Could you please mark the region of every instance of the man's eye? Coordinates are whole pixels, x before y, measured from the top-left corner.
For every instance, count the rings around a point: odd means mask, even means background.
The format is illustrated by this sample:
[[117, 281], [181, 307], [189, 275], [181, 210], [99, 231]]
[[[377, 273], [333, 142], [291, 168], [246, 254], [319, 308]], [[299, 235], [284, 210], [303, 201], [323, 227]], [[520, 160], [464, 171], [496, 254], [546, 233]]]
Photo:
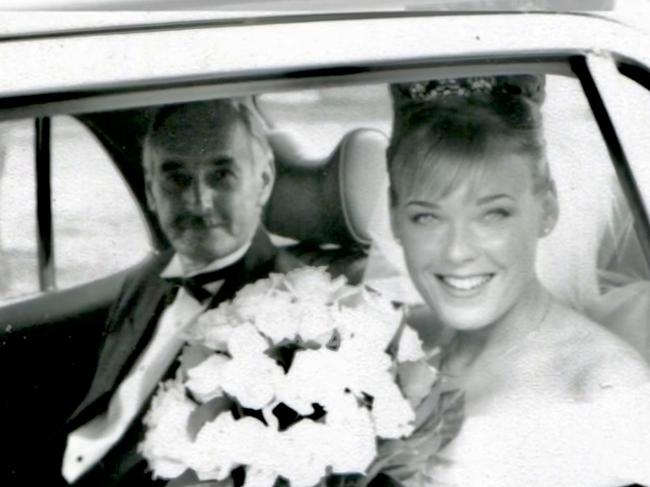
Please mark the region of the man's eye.
[[229, 180], [235, 175], [233, 171], [224, 167], [223, 169], [217, 169], [210, 172], [208, 176], [208, 179], [211, 184], [214, 184]]
[[483, 215], [483, 220], [490, 222], [494, 222], [501, 221], [508, 218], [512, 215], [512, 211], [504, 208], [498, 208], [487, 211]]
[[188, 174], [183, 172], [176, 171], [164, 173], [163, 179], [165, 184], [170, 185], [177, 187], [186, 187], [190, 186], [192, 182], [192, 177]]

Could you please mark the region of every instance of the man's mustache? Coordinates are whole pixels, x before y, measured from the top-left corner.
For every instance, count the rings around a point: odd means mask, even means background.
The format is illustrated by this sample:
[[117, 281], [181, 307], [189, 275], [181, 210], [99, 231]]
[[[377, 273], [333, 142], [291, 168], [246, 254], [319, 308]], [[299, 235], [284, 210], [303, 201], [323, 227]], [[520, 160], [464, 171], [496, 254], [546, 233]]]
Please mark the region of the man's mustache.
[[180, 230], [199, 230], [208, 229], [222, 224], [223, 220], [215, 215], [205, 215], [193, 213], [184, 213], [175, 217], [172, 223], [174, 227]]

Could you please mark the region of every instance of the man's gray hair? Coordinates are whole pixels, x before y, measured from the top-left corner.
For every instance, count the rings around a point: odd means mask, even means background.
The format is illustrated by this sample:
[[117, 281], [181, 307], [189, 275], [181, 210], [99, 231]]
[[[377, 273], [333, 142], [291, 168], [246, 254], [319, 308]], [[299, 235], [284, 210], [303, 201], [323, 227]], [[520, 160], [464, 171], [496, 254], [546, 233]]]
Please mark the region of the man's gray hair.
[[[269, 164], [273, 165], [273, 152], [268, 140], [264, 121], [253, 104], [251, 98], [230, 98], [169, 105], [162, 106], [155, 114], [149, 127], [143, 142], [143, 164], [146, 172], [151, 170], [152, 150], [159, 137], [171, 135], [166, 131], [166, 122], [172, 117], [178, 114], [188, 117], [187, 124], [192, 125], [192, 113], [198, 111], [208, 115], [209, 119], [207, 123], [213, 122], [216, 127], [240, 121], [261, 153], [261, 158]], [[254, 157], [256, 163], [259, 163], [258, 157]]]

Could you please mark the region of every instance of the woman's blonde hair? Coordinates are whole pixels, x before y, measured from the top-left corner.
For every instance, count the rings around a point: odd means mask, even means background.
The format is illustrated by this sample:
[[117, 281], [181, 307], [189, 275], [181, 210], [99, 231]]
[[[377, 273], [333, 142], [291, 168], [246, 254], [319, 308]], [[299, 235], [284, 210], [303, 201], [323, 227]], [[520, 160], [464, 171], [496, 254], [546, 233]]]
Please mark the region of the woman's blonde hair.
[[483, 78], [468, 78], [396, 85], [391, 87], [395, 109], [393, 132], [387, 154], [392, 204], [396, 203], [400, 195], [412, 195], [418, 192], [443, 196], [480, 169], [489, 169], [483, 164], [490, 160], [498, 160], [498, 155], [510, 152], [529, 156], [534, 191], [542, 191], [552, 184], [547, 163], [540, 108], [543, 97], [544, 78], [520, 75]]

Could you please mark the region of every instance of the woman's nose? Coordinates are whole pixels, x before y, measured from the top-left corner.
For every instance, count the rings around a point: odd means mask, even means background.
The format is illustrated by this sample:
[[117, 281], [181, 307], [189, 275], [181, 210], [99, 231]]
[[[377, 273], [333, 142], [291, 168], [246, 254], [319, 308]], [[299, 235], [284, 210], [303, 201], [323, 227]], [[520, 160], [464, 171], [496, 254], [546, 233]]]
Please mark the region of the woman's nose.
[[445, 254], [448, 260], [453, 263], [458, 264], [471, 261], [477, 257], [479, 252], [476, 243], [476, 237], [467, 224], [460, 223], [450, 225], [445, 242]]

